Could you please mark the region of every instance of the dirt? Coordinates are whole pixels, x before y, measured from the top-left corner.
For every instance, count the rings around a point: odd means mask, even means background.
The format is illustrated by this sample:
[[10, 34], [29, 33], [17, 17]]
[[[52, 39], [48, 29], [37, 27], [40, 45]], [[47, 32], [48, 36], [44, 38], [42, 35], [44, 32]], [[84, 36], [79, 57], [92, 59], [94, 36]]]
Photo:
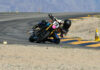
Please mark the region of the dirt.
[[98, 50], [91, 49], [87, 49], [69, 48], [50, 47], [44, 46], [43, 48], [42, 44], [40, 47], [36, 45], [22, 46], [24, 45], [0, 45], [0, 70], [100, 70], [100, 60], [99, 62], [100, 57], [99, 54], [100, 56], [100, 51]]
[[83, 18], [75, 20], [72, 20], [72, 25], [69, 31], [68, 36], [73, 37], [79, 37], [83, 39], [84, 40], [95, 40], [95, 33], [96, 29], [98, 29], [100, 34], [100, 27], [99, 29], [100, 25], [100, 18], [94, 17], [89, 17], [87, 18]]

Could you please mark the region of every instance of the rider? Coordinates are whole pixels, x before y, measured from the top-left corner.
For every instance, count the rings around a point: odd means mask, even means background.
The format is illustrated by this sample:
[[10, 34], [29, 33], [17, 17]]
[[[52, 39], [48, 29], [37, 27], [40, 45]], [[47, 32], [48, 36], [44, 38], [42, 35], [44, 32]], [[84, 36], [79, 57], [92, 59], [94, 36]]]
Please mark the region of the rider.
[[60, 22], [60, 28], [58, 29], [61, 34], [60, 35], [62, 38], [63, 36], [63, 34], [67, 34], [71, 25], [71, 20], [67, 19], [63, 21], [56, 18], [57, 17], [52, 16], [52, 14], [49, 14], [49, 18], [50, 17], [52, 21], [50, 22], [57, 21], [59, 24]]
[[67, 19], [65, 20], [64, 21], [63, 26], [61, 28], [61, 32], [60, 36], [63, 37], [63, 34], [67, 34], [71, 25], [71, 20]]

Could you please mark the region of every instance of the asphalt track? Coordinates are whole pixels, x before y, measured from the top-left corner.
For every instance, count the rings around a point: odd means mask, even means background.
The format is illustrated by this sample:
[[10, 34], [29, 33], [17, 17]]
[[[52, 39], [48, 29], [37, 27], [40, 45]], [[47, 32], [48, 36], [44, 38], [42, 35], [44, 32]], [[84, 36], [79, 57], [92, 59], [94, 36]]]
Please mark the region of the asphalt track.
[[[33, 45], [37, 43], [30, 43], [28, 40], [28, 39], [30, 35], [29, 36], [28, 32], [32, 27], [32, 26], [36, 24], [43, 19], [48, 19], [47, 14], [49, 13], [0, 13], [0, 43], [2, 43], [5, 39], [8, 43], [9, 44], [19, 44], [28, 45], [33, 44]], [[97, 13], [54, 13], [53, 15], [61, 19], [72, 18], [81, 17], [89, 15], [99, 14]], [[74, 45], [70, 45], [65, 43], [61, 43], [63, 44], [60, 44], [61, 47], [61, 45], [68, 46], [76, 46]], [[54, 46], [54, 45], [55, 44], [51, 45]], [[47, 43], [46, 45], [48, 45]]]

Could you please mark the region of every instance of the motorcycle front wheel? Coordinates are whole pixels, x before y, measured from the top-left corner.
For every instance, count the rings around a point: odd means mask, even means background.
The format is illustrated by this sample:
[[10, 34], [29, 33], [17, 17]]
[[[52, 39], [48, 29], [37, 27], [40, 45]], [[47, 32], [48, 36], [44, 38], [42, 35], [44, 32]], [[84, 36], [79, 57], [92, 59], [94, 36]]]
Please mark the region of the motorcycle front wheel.
[[50, 31], [45, 31], [47, 32], [43, 31], [45, 32], [41, 32], [39, 36], [38, 35], [37, 43], [39, 43], [46, 39], [49, 35], [50, 33]]
[[35, 40], [32, 35], [31, 37], [30, 35], [29, 40], [30, 42], [34, 42]]

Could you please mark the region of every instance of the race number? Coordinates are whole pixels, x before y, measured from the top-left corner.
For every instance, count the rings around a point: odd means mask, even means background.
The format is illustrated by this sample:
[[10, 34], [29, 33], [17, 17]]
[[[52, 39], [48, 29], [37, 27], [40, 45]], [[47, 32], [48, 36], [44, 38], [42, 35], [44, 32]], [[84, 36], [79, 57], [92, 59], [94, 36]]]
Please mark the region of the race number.
[[53, 25], [55, 25], [57, 29], [58, 27], [59, 29], [59, 23], [55, 21], [54, 23], [53, 21]]

